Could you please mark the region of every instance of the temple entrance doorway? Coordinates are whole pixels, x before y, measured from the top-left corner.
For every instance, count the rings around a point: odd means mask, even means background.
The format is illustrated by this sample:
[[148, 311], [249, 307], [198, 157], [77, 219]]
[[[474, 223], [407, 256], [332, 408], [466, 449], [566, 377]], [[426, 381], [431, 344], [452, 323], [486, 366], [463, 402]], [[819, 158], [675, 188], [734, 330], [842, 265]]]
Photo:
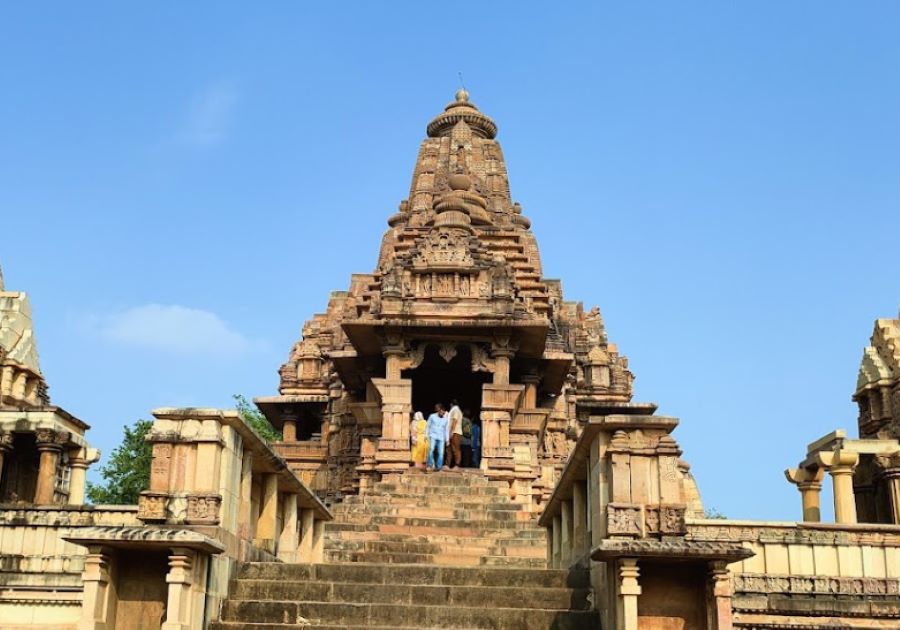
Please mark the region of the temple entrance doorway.
[[433, 412], [436, 403], [443, 403], [448, 410], [452, 399], [457, 399], [462, 410], [470, 410], [473, 421], [479, 421], [480, 417], [482, 397], [482, 385], [492, 381], [492, 374], [484, 372], [473, 372], [471, 351], [468, 345], [462, 344], [455, 346], [430, 344], [426, 349], [424, 358], [420, 366], [403, 372], [401, 376], [412, 380], [412, 397], [413, 411], [421, 411], [426, 418]]

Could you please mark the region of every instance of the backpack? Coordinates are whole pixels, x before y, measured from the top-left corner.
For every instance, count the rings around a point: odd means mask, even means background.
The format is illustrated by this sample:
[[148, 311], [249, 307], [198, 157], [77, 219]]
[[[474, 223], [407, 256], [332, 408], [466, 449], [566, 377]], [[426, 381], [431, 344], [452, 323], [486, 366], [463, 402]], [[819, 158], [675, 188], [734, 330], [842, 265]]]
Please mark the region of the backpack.
[[472, 430], [472, 422], [470, 418], [464, 417], [462, 427], [462, 432], [463, 436], [467, 438], [471, 438]]

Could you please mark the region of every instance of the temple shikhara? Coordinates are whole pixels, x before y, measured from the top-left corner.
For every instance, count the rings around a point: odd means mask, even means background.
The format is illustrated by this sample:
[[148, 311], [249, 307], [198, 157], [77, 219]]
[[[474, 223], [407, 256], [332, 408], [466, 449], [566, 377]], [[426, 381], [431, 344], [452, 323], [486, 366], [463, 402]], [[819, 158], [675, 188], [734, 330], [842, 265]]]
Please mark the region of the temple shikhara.
[[[345, 290], [331, 293], [325, 312], [311, 316], [278, 372], [278, 393], [254, 399], [281, 438], [267, 443], [236, 410], [160, 407], [145, 439], [153, 446], [149, 478], [135, 506], [85, 504], [85, 470], [101, 456], [84, 438], [89, 426], [53, 403], [39, 364], [29, 303], [25, 293], [0, 290], [0, 628], [213, 630], [315, 628], [499, 630], [864, 630], [900, 628], [900, 319], [878, 319], [851, 394], [859, 407], [857, 438], [838, 428], [800, 449], [784, 476], [799, 490], [796, 519], [775, 522], [708, 518], [685, 454], [673, 435], [680, 420], [657, 414], [656, 404], [634, 401], [629, 361], [610, 340], [598, 309], [565, 298], [560, 280], [544, 278], [537, 239], [521, 206], [512, 198], [496, 124], [462, 91], [430, 122], [416, 157], [409, 194], [390, 215], [371, 272], [352, 275]], [[481, 433], [480, 457], [453, 471], [427, 472], [411, 464], [411, 419], [455, 398]], [[823, 522], [821, 498], [825, 475], [830, 477], [835, 522]]]
[[512, 200], [496, 124], [477, 109], [462, 89], [451, 104], [429, 124], [415, 164], [409, 196], [388, 219], [374, 273], [353, 275], [348, 291], [332, 293], [326, 312], [309, 319], [281, 372], [280, 395], [255, 400], [275, 426], [284, 430], [284, 441], [276, 450], [317, 490], [332, 493], [355, 493], [386, 477], [393, 478], [409, 469], [409, 423], [412, 411], [432, 412], [435, 403], [455, 398], [483, 423], [483, 472], [489, 479], [508, 482], [515, 496], [527, 499], [537, 508], [547, 499], [585, 421], [590, 415], [653, 411], [631, 403], [633, 378], [626, 359], [608, 339], [598, 308], [587, 309], [579, 302], [565, 301], [560, 281], [543, 278], [538, 242], [520, 205]]

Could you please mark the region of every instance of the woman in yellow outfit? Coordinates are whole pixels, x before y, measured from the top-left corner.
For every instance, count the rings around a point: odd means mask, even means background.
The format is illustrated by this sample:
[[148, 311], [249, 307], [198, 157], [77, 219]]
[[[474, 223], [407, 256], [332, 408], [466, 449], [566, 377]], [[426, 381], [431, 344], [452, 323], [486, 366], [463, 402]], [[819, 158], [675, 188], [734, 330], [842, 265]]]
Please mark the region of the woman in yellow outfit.
[[410, 426], [411, 454], [411, 460], [415, 467], [424, 469], [428, 451], [428, 440], [426, 436], [426, 432], [427, 422], [421, 412], [416, 412]]

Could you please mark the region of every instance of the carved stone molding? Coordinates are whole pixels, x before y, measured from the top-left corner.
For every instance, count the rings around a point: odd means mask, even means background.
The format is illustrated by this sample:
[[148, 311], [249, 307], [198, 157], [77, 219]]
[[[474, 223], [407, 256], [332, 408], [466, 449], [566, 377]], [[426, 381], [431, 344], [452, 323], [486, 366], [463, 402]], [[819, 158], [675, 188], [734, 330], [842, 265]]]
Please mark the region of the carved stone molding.
[[635, 536], [641, 538], [651, 535], [684, 535], [687, 530], [685, 522], [686, 505], [651, 505], [616, 503], [610, 503], [607, 507], [607, 518], [608, 534], [613, 535]]
[[900, 595], [900, 581], [896, 578], [846, 577], [784, 575], [739, 573], [732, 576], [733, 589], [739, 593], [792, 594], [863, 595]]

